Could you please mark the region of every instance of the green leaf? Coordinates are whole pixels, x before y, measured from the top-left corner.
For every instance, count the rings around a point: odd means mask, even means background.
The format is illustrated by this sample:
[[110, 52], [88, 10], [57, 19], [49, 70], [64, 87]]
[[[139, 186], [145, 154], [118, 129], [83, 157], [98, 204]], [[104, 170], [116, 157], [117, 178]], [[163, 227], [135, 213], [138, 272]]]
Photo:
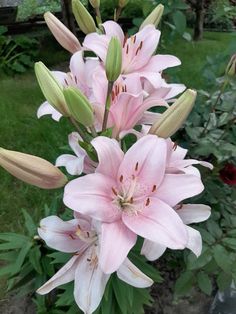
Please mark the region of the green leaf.
[[40, 261], [41, 257], [40, 247], [38, 246], [36, 246], [30, 250], [29, 257], [29, 261], [36, 271], [40, 274], [42, 274], [43, 273]]
[[33, 244], [29, 242], [22, 247], [15, 262], [14, 267], [14, 271], [12, 271], [11, 275], [13, 275], [17, 274], [20, 270], [23, 264], [30, 249], [32, 245]]
[[230, 260], [229, 253], [224, 247], [218, 244], [217, 245], [213, 247], [213, 250], [214, 258], [217, 264], [223, 271], [227, 273], [231, 273], [231, 270], [232, 264]]
[[60, 252], [56, 252], [46, 255], [51, 258], [52, 259], [54, 260], [50, 263], [52, 264], [63, 264], [67, 263], [72, 256], [71, 254]]
[[211, 281], [209, 277], [206, 273], [202, 272], [201, 272], [197, 274], [197, 280], [199, 288], [206, 294], [209, 295], [211, 295], [212, 289], [212, 285]]
[[177, 31], [180, 35], [183, 35], [185, 31], [186, 27], [186, 19], [185, 15], [180, 11], [178, 10], [173, 13], [173, 21]]
[[27, 230], [30, 237], [33, 237], [37, 231], [37, 228], [30, 214], [24, 209], [22, 209], [23, 214], [25, 221], [25, 226]]
[[220, 291], [224, 291], [225, 289], [229, 287], [232, 281], [232, 276], [231, 274], [227, 274], [223, 272], [221, 272], [218, 276], [216, 282], [217, 280], [217, 284]]
[[217, 239], [221, 238], [223, 233], [218, 223], [217, 223], [213, 220], [208, 220], [207, 223], [207, 228], [210, 233]]
[[187, 259], [187, 268], [190, 270], [200, 269], [209, 263], [212, 259], [212, 254], [210, 250], [208, 249], [207, 249], [197, 258], [193, 253], [189, 254], [189, 255]]
[[194, 275], [194, 273], [190, 271], [185, 271], [187, 272], [182, 273], [178, 279], [177, 280], [175, 284], [175, 294], [179, 296], [188, 294], [193, 286], [195, 280]]
[[234, 238], [224, 238], [222, 241], [225, 245], [234, 250], [236, 250], [236, 239]]
[[124, 314], [128, 314], [129, 305], [128, 303], [130, 286], [120, 280], [115, 276], [112, 279], [112, 285], [117, 302], [118, 303], [122, 313]]

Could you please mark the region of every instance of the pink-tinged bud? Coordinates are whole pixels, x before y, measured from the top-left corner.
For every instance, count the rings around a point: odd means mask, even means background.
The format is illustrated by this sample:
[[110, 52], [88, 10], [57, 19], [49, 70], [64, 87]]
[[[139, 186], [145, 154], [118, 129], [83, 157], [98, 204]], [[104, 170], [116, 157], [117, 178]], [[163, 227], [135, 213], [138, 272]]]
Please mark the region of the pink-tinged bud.
[[231, 59], [227, 66], [226, 71], [226, 75], [230, 76], [231, 77], [235, 76], [236, 74], [236, 54], [234, 54]]
[[197, 93], [194, 90], [188, 89], [175, 101], [173, 105], [172, 105], [163, 113], [158, 121], [154, 123], [149, 132], [151, 134], [155, 134], [160, 137], [167, 138], [173, 135], [177, 131], [178, 131], [185, 121], [190, 113], [194, 105], [196, 98]]
[[74, 53], [82, 49], [79, 41], [73, 33], [58, 19], [51, 13], [47, 11], [44, 15], [44, 18], [48, 27], [55, 38], [61, 46], [73, 54]]
[[65, 175], [56, 167], [47, 161], [41, 158], [35, 156], [13, 151], [7, 150], [0, 147], [0, 166], [1, 166], [12, 175], [25, 182], [43, 189], [54, 189], [62, 187], [67, 183], [67, 179]]

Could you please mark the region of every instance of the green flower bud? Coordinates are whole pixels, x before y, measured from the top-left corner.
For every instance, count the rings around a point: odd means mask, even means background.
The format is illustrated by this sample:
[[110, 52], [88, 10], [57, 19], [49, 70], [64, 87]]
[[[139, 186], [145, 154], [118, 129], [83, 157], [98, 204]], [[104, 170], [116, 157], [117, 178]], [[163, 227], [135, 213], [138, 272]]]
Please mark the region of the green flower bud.
[[72, 0], [72, 10], [78, 25], [83, 33], [87, 34], [89, 33], [96, 32], [96, 26], [94, 21], [91, 15], [79, 0]]
[[100, 6], [100, 0], [89, 0], [90, 3], [94, 9], [101, 7]]
[[187, 118], [191, 111], [194, 105], [196, 98], [197, 93], [194, 90], [188, 89], [175, 101], [173, 105], [172, 105], [162, 114], [160, 118], [151, 128], [149, 132], [151, 134], [155, 134], [160, 137], [167, 138], [173, 135], [183, 124]]
[[106, 74], [108, 81], [112, 82], [116, 81], [120, 74], [121, 74], [122, 62], [122, 49], [121, 44], [118, 38], [116, 37], [112, 37], [109, 44], [107, 54], [105, 67], [106, 71]]
[[128, 4], [129, 0], [119, 0], [118, 2], [118, 6], [121, 8], [123, 8]]
[[74, 87], [69, 87], [64, 89], [64, 94], [71, 116], [78, 122], [87, 127], [92, 126], [92, 125], [94, 121], [94, 116], [92, 107], [87, 98], [81, 91]]
[[40, 88], [46, 99], [50, 104], [64, 116], [69, 116], [69, 114], [66, 103], [63, 93], [62, 85], [58, 82], [49, 69], [41, 62], [37, 62], [36, 64], [35, 62], [35, 72]]
[[227, 66], [225, 74], [231, 77], [232, 77], [236, 75], [236, 54], [234, 54], [231, 58], [231, 59]]
[[164, 11], [164, 6], [161, 4], [159, 4], [146, 18], [143, 22], [140, 27], [140, 30], [144, 28], [146, 25], [153, 24], [156, 28], [160, 22], [161, 19]]
[[20, 152], [12, 151], [0, 148], [0, 165], [7, 171], [14, 176], [23, 181], [29, 184], [45, 189], [54, 189], [59, 188], [63, 186], [67, 183], [67, 179], [65, 175], [56, 167], [47, 161], [41, 158], [31, 155], [25, 154]]

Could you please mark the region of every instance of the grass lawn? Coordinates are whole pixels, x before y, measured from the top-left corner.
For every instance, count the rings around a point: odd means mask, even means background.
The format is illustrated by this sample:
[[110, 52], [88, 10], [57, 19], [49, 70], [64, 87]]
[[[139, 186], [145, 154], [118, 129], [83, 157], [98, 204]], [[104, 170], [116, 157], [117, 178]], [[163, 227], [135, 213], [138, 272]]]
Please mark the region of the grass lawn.
[[[36, 111], [38, 107], [43, 101], [43, 97], [40, 91], [32, 71], [27, 74], [10, 78], [0, 79], [0, 114], [1, 118], [0, 129], [0, 145], [8, 149], [17, 150], [40, 156], [54, 162], [56, 158], [61, 152], [60, 147], [67, 144], [67, 135], [73, 129], [64, 118], [59, 124], [55, 122], [48, 117], [38, 120], [36, 117]], [[46, 191], [31, 187], [15, 179], [8, 174], [4, 170], [0, 169], [1, 184], [0, 191], [1, 200], [0, 207], [0, 231], [21, 231], [22, 220], [21, 208], [25, 208], [34, 216], [39, 219], [41, 210], [46, 202], [50, 203], [54, 195], [60, 193], [60, 191]], [[204, 40], [197, 43], [189, 43], [181, 39], [176, 40], [162, 49], [161, 53], [167, 53], [177, 55], [182, 61], [182, 66], [170, 72], [175, 75], [179, 81], [185, 83], [188, 87], [199, 88], [204, 88], [200, 70], [203, 66], [208, 55], [214, 55], [223, 51], [227, 50], [231, 43], [235, 38], [235, 34], [229, 33], [222, 33], [206, 32]], [[54, 51], [50, 51], [50, 65], [57, 57]], [[44, 49], [43, 59], [46, 64], [47, 55]]]

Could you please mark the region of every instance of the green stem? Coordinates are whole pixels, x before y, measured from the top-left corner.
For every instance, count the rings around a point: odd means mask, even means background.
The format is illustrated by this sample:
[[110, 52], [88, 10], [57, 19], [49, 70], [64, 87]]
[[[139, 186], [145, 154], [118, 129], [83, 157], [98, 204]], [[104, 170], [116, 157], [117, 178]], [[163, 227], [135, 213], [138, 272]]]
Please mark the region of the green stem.
[[[229, 82], [229, 81], [227, 78], [223, 83], [220, 90], [220, 93], [219, 93], [215, 102], [212, 106], [211, 108], [211, 112], [214, 112], [219, 101], [226, 87]], [[201, 137], [206, 134], [208, 126], [209, 126], [210, 120], [210, 113], [206, 124], [203, 131], [202, 132], [200, 136]]]
[[71, 123], [75, 126], [79, 134], [83, 140], [84, 142], [89, 143], [90, 143], [90, 139], [88, 135], [84, 132], [80, 126], [76, 121], [74, 118], [70, 117], [70, 119]]
[[91, 133], [94, 138], [97, 137], [97, 133], [95, 128], [96, 127], [92, 126], [88, 129], [90, 129]]
[[120, 16], [122, 12], [122, 8], [120, 7], [119, 7], [115, 10], [114, 17], [114, 21], [117, 22], [118, 21]]
[[95, 9], [96, 19], [97, 24], [99, 27], [99, 24], [102, 24], [102, 20], [100, 10], [99, 8], [95, 8], [94, 11]]
[[106, 130], [108, 118], [110, 106], [111, 104], [111, 95], [114, 82], [108, 82], [108, 87], [106, 100], [104, 116], [103, 121], [102, 128], [102, 132], [104, 132]]

